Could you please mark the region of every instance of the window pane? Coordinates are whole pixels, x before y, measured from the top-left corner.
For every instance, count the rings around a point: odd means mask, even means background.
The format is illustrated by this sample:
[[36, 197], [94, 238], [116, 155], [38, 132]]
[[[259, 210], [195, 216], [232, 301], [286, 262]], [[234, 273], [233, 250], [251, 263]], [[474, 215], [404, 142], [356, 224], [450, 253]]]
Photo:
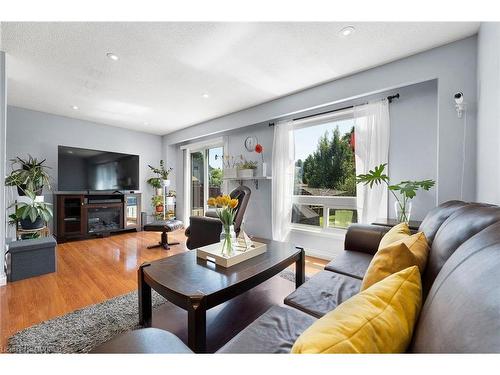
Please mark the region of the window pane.
[[293, 204], [292, 219], [292, 223], [317, 226], [322, 227], [323, 223], [323, 207], [319, 205], [307, 205]]
[[222, 183], [223, 173], [222, 165], [223, 157], [223, 147], [217, 147], [208, 149], [209, 186], [209, 197], [215, 197], [221, 194]]
[[329, 214], [328, 227], [333, 228], [341, 228], [345, 229], [350, 225], [357, 222], [357, 210], [341, 209], [329, 208]]
[[356, 196], [354, 144], [354, 119], [334, 121], [294, 130], [296, 161], [294, 195], [328, 196]]

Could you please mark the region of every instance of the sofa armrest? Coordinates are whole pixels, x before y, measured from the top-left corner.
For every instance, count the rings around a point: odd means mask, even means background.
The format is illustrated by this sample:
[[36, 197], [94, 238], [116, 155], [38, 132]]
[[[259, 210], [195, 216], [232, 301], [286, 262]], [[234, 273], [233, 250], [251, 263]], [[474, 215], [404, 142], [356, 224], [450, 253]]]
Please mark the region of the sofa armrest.
[[378, 249], [379, 244], [382, 238], [390, 229], [389, 227], [374, 225], [354, 224], [348, 228], [345, 238], [345, 242], [344, 246], [345, 250], [356, 251], [374, 255]]

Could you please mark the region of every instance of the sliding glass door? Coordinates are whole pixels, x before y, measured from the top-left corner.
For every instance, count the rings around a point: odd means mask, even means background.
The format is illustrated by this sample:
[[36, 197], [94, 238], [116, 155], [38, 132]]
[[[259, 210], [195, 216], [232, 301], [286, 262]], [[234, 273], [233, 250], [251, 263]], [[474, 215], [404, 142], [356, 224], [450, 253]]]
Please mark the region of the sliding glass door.
[[204, 210], [205, 202], [204, 198], [205, 182], [205, 159], [204, 152], [197, 151], [191, 153], [191, 216], [203, 216], [205, 209]]
[[209, 197], [213, 197], [221, 194], [222, 190], [223, 174], [222, 166], [223, 150], [222, 146], [217, 145], [190, 152], [190, 172], [191, 176], [190, 197], [190, 216], [202, 216], [205, 214], [207, 207], [206, 203]]

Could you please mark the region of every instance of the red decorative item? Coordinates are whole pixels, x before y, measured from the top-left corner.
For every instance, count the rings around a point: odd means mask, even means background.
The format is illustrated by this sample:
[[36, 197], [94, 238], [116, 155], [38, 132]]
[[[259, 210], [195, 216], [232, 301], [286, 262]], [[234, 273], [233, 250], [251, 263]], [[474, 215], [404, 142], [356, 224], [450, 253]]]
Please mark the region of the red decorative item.
[[355, 135], [354, 130], [351, 134], [350, 141], [350, 146], [354, 152], [355, 148]]
[[261, 144], [256, 144], [255, 148], [255, 152], [259, 153], [260, 155], [263, 151], [263, 148]]

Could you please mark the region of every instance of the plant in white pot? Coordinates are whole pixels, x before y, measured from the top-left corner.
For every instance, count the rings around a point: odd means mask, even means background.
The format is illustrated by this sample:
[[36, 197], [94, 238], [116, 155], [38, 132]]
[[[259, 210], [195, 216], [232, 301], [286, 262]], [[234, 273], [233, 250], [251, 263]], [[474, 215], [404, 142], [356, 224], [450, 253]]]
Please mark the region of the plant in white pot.
[[385, 184], [387, 185], [389, 190], [395, 198], [395, 212], [398, 222], [409, 222], [411, 213], [412, 205], [411, 201], [416, 195], [417, 191], [421, 189], [428, 191], [435, 185], [435, 181], [430, 179], [417, 181], [409, 180], [402, 181], [397, 184], [391, 184], [390, 180], [388, 175], [384, 173], [387, 164], [385, 163], [377, 166], [366, 174], [357, 175], [356, 179], [357, 183], [362, 183], [371, 187], [374, 185]]
[[246, 160], [238, 164], [238, 177], [241, 178], [250, 178], [254, 176], [254, 173], [257, 168], [258, 163], [255, 161], [248, 161]]
[[160, 179], [160, 187], [167, 188], [170, 186], [170, 181], [168, 178], [173, 169], [174, 168], [166, 168], [163, 160], [160, 160], [159, 165], [159, 167], [155, 167], [150, 165], [147, 166], [152, 170], [152, 172], [156, 174], [158, 179]]

